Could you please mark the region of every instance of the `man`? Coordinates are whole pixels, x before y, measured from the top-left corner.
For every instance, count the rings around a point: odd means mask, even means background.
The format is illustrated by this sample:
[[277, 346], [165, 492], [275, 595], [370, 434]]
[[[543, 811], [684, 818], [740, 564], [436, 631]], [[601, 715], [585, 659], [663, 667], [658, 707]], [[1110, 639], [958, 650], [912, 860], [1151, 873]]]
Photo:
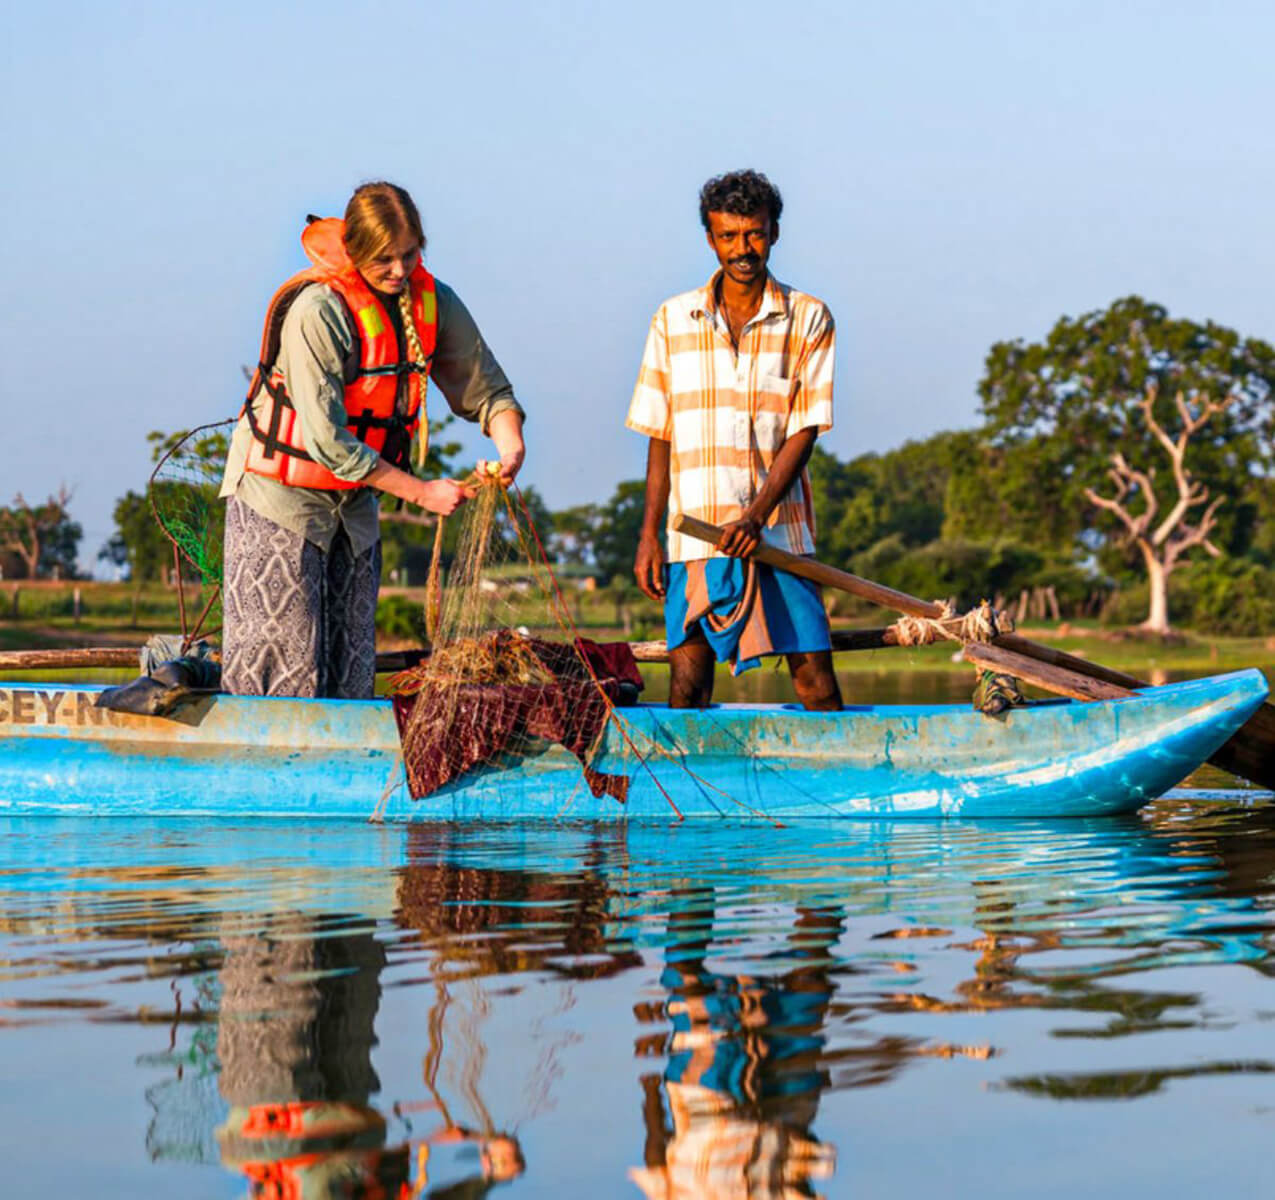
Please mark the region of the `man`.
[[[720, 268], [706, 286], [667, 300], [653, 319], [626, 425], [649, 437], [644, 518], [634, 569], [642, 592], [664, 604], [671, 669], [670, 705], [702, 708], [711, 702], [715, 660], [730, 661], [736, 672], [755, 666], [763, 654], [786, 654], [797, 697], [808, 710], [839, 710], [842, 701], [832, 667], [828, 622], [818, 586], [750, 559], [761, 542], [798, 554], [813, 554], [813, 508], [806, 466], [817, 436], [832, 424], [834, 323], [824, 303], [775, 280], [766, 267], [778, 235], [783, 199], [763, 174], [743, 170], [709, 180], [700, 193], [700, 216]], [[725, 528], [717, 547], [671, 530], [671, 521], [682, 513]], [[660, 544], [660, 526], [668, 511], [668, 564]]]

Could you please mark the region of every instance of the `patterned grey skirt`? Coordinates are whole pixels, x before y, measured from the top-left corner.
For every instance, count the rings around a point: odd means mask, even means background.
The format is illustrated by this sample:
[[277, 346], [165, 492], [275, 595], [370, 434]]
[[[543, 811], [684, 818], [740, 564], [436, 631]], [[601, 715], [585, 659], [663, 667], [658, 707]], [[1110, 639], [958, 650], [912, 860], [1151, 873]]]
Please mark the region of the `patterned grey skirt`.
[[375, 671], [375, 615], [381, 563], [380, 542], [356, 556], [345, 530], [339, 530], [327, 552], [231, 497], [227, 500], [224, 550], [222, 687], [236, 695], [350, 698], [372, 697]]

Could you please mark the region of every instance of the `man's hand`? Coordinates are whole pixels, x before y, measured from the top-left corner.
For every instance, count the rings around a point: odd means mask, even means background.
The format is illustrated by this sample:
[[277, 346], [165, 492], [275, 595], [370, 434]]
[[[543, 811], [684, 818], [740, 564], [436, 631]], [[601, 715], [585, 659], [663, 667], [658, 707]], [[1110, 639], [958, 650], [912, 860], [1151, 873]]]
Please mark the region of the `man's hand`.
[[716, 549], [732, 557], [741, 558], [748, 558], [756, 551], [761, 542], [761, 522], [746, 517], [723, 526], [722, 535], [717, 544]]
[[653, 533], [644, 533], [640, 539], [634, 565], [634, 573], [637, 585], [646, 597], [661, 603], [665, 596], [663, 574], [664, 554], [657, 535]]

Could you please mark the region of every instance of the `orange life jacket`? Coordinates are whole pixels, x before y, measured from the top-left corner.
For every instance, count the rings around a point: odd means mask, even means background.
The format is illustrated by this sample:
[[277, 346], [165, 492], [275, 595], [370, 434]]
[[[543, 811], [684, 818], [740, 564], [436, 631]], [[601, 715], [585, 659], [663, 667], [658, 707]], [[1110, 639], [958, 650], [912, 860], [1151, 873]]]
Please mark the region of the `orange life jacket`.
[[[287, 280], [276, 292], [267, 311], [260, 356], [243, 411], [252, 433], [246, 469], [292, 486], [326, 489], [354, 489], [362, 483], [340, 480], [307, 453], [299, 422], [277, 363], [283, 319], [302, 289], [312, 283], [327, 283], [345, 303], [357, 333], [358, 362], [347, 370], [344, 397], [348, 430], [379, 453], [384, 450], [392, 429], [399, 435], [397, 461], [406, 462], [406, 448], [419, 427], [437, 335], [437, 304], [434, 278], [419, 264], [410, 277], [413, 321], [426, 359], [423, 368], [402, 349], [381, 298], [370, 288], [351, 263], [343, 243], [342, 219], [313, 219], [303, 232], [301, 242], [313, 265]], [[253, 400], [263, 388], [270, 400], [263, 424], [254, 411]], [[399, 383], [404, 375], [408, 381], [406, 411], [398, 411]]]
[[[347, 1188], [363, 1200], [411, 1200], [415, 1194], [410, 1185], [410, 1161], [406, 1147], [391, 1149], [358, 1143], [358, 1128], [337, 1119], [324, 1122], [324, 1110], [332, 1106], [312, 1101], [285, 1101], [251, 1106], [238, 1131], [243, 1138], [262, 1139], [278, 1156], [235, 1163], [252, 1184], [253, 1195], [260, 1200], [305, 1200], [317, 1190], [307, 1186], [307, 1176], [313, 1168], [321, 1172], [329, 1160], [336, 1159]], [[367, 1110], [371, 1130], [385, 1127], [373, 1110]], [[298, 1142], [290, 1155], [278, 1147], [284, 1142]], [[306, 1143], [324, 1143], [321, 1149], [307, 1149]]]

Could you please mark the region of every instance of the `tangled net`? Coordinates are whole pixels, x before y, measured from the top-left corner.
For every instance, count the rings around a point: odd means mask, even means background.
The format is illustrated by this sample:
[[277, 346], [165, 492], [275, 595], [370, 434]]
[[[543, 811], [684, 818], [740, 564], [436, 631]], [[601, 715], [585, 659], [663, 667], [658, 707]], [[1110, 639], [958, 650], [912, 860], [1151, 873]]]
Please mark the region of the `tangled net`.
[[[627, 644], [600, 646], [577, 636], [567, 603], [547, 563], [525, 505], [520, 512], [496, 476], [472, 476], [464, 482], [476, 493], [459, 516], [459, 534], [445, 571], [443, 523], [439, 522], [425, 601], [425, 621], [431, 645], [422, 663], [392, 677], [388, 683], [399, 728], [409, 789], [414, 798], [429, 795], [480, 766], [500, 767], [547, 742], [559, 743], [577, 757], [593, 795], [627, 799], [628, 776], [598, 772], [590, 765], [617, 704], [633, 701], [642, 682]], [[543, 622], [548, 614], [566, 641], [533, 636], [527, 624]]]

